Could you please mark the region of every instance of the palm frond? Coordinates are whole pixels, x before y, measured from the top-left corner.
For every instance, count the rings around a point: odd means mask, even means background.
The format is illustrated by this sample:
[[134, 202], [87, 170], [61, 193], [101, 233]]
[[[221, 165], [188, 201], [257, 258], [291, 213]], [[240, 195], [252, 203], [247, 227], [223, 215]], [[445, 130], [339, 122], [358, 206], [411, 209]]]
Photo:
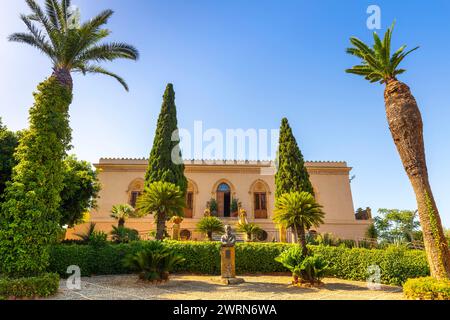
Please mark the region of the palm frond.
[[395, 25], [395, 21], [386, 32], [382, 41], [376, 32], [373, 33], [374, 44], [372, 48], [357, 38], [351, 36], [350, 41], [353, 46], [345, 51], [349, 54], [357, 57], [362, 60], [362, 64], [346, 70], [344, 70], [348, 73], [364, 76], [367, 81], [385, 83], [392, 79], [396, 79], [396, 76], [405, 72], [405, 69], [397, 69], [399, 65], [404, 59], [408, 55], [419, 48], [419, 46], [405, 53], [404, 51], [407, 46], [401, 46], [391, 57], [391, 45], [392, 35]]
[[96, 65], [92, 65], [84, 66], [81, 65], [77, 68], [73, 70], [76, 72], [78, 71], [83, 73], [84, 75], [89, 73], [92, 74], [101, 74], [109, 76], [114, 78], [123, 86], [126, 91], [129, 91], [129, 88], [127, 84], [124, 79], [116, 74]]
[[104, 44], [91, 47], [87, 49], [77, 57], [77, 60], [82, 63], [86, 63], [90, 61], [100, 62], [101, 61], [112, 61], [121, 58], [133, 60], [138, 60], [139, 54], [136, 48], [127, 44], [123, 43], [111, 43], [109, 44]]

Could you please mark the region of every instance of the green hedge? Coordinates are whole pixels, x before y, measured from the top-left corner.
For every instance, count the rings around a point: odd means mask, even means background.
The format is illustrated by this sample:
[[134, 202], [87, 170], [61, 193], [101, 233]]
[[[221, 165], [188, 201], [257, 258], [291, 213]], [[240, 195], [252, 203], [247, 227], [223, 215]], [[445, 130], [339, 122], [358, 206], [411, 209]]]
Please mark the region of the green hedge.
[[404, 285], [403, 290], [405, 295], [408, 299], [419, 300], [450, 300], [450, 280], [437, 280], [430, 277], [425, 277], [427, 278], [409, 279]]
[[15, 279], [7, 278], [0, 278], [0, 300], [4, 300], [12, 298], [34, 298], [38, 297], [42, 298], [51, 296], [57, 293], [59, 286], [59, 275], [55, 273], [49, 273], [41, 276], [36, 277], [20, 278]]
[[[368, 267], [375, 264], [380, 267], [382, 284], [402, 285], [408, 278], [424, 277], [429, 275], [429, 269], [426, 261], [426, 257], [423, 251], [392, 247], [384, 250], [322, 246], [309, 246], [314, 253], [321, 254], [329, 264], [331, 276], [344, 279], [364, 281], [368, 278]], [[80, 267], [83, 276], [117, 274], [125, 274], [130, 272], [122, 264], [123, 258], [129, 253], [134, 253], [144, 249], [148, 242], [136, 242], [128, 244], [108, 245], [98, 247], [79, 245], [62, 245], [54, 246], [51, 250], [50, 268], [65, 278], [68, 265], [76, 265]], [[236, 270], [238, 274], [287, 272], [289, 271], [273, 259], [293, 244], [265, 243], [238, 243], [236, 247]], [[220, 244], [216, 242], [185, 242], [167, 241], [163, 243], [186, 259], [185, 263], [176, 268], [175, 272], [196, 273], [215, 275], [220, 274]]]

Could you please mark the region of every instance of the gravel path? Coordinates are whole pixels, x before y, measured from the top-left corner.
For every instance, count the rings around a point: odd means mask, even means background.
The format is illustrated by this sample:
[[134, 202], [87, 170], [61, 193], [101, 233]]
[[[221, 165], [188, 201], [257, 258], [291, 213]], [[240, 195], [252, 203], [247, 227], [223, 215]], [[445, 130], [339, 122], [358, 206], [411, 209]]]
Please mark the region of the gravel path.
[[291, 276], [243, 276], [245, 283], [235, 286], [226, 286], [218, 283], [218, 277], [189, 275], [173, 275], [168, 283], [157, 285], [148, 284], [138, 280], [135, 275], [123, 275], [119, 276], [99, 276], [88, 278], [82, 278], [82, 290], [67, 290], [66, 281], [62, 279], [59, 294], [49, 300], [400, 300], [404, 298], [401, 287], [381, 286], [380, 290], [369, 290], [366, 283], [329, 278], [324, 280], [325, 285], [319, 288], [301, 288], [290, 286]]

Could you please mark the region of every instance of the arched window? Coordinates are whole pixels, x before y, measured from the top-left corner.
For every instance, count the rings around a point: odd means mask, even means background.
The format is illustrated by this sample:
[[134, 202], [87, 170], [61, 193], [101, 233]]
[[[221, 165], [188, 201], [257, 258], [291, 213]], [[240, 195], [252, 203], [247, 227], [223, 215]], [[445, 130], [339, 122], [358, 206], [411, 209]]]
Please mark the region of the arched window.
[[193, 218], [194, 216], [194, 210], [195, 194], [198, 192], [196, 184], [192, 181], [188, 179], [188, 186], [186, 194], [186, 205], [184, 211], [185, 218]]
[[127, 191], [128, 195], [128, 202], [131, 206], [135, 208], [136, 206], [137, 200], [142, 193], [143, 193], [144, 187], [144, 180], [142, 179], [135, 179], [132, 183], [131, 182]]
[[258, 181], [253, 184], [251, 189], [251, 193], [253, 197], [253, 211], [255, 219], [268, 219], [268, 197], [269, 191], [265, 183], [261, 181]]
[[216, 191], [221, 192], [231, 192], [231, 190], [228, 184], [224, 183], [222, 183], [218, 186], [218, 190]]

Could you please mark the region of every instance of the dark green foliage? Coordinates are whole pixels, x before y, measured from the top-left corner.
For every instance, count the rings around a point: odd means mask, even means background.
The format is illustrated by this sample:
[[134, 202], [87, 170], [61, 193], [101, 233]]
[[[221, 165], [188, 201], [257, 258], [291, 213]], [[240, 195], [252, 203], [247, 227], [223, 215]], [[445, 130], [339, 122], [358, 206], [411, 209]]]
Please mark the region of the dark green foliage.
[[134, 241], [139, 241], [140, 239], [139, 234], [137, 230], [121, 227], [112, 226], [113, 229], [111, 233], [112, 237], [112, 241], [116, 243], [128, 243]]
[[91, 164], [85, 161], [78, 161], [75, 156], [69, 156], [64, 161], [64, 187], [61, 196], [61, 207], [60, 205], [61, 220], [60, 225], [63, 226], [67, 225], [71, 227], [82, 222], [84, 214], [96, 206], [96, 199], [100, 190], [100, 184], [98, 180], [97, 171], [92, 168]]
[[[337, 247], [315, 246], [309, 246], [310, 252], [314, 255], [321, 255], [328, 264], [330, 275], [338, 278], [361, 281], [366, 281], [369, 275], [368, 266], [377, 265], [381, 268], [381, 282], [385, 284], [400, 285], [410, 278], [424, 277], [429, 275], [429, 270], [424, 251], [408, 250], [401, 248], [390, 248], [386, 250]], [[83, 276], [121, 274], [127, 274], [131, 271], [123, 266], [122, 261], [126, 255], [136, 253], [155, 243], [138, 241], [127, 244], [108, 245], [99, 247], [84, 245], [56, 245], [51, 248], [50, 270], [59, 273], [62, 277], [66, 276], [67, 266], [79, 265]], [[283, 272], [290, 272], [287, 268], [275, 260], [283, 251], [299, 245], [293, 244], [269, 243], [237, 243], [236, 248], [236, 270], [238, 274], [248, 274]], [[215, 275], [220, 274], [220, 242], [191, 242], [165, 241], [161, 243], [186, 259], [182, 265], [174, 268], [173, 272], [196, 273]]]
[[6, 186], [6, 182], [10, 180], [12, 174], [12, 170], [16, 163], [14, 159], [14, 153], [19, 143], [18, 135], [14, 132], [8, 130], [2, 123], [1, 118], [0, 119], [0, 202], [2, 201], [2, 197]]
[[160, 246], [162, 247], [151, 248], [147, 248], [134, 254], [127, 255], [124, 260], [124, 266], [129, 269], [138, 273], [141, 280], [152, 281], [164, 281], [168, 280], [170, 272], [177, 266], [182, 265], [185, 260], [181, 255], [176, 254], [173, 250], [168, 247]]
[[294, 192], [307, 192], [314, 195], [313, 187], [310, 181], [309, 175], [305, 167], [304, 159], [293, 134], [287, 118], [284, 118], [281, 124], [277, 165], [278, 169], [275, 177], [276, 181], [276, 197], [279, 197], [284, 194]]
[[172, 183], [180, 187], [181, 191], [185, 193], [187, 189], [187, 180], [184, 174], [185, 167], [182, 158], [181, 151], [179, 147], [177, 112], [175, 102], [175, 93], [172, 84], [168, 84], [164, 94], [161, 112], [159, 117], [155, 136], [152, 150], [150, 155], [149, 164], [146, 175], [146, 187], [154, 182], [161, 181]]
[[294, 278], [293, 284], [306, 283], [317, 284], [327, 273], [329, 271], [327, 263], [321, 255], [315, 255], [305, 256], [302, 251], [301, 247], [295, 246], [281, 253], [275, 260], [280, 263], [290, 271]]
[[0, 300], [5, 300], [11, 298], [44, 298], [54, 295], [58, 292], [59, 286], [59, 275], [54, 273], [48, 273], [36, 277], [20, 278], [11, 279], [7, 278], [0, 278]]
[[224, 225], [222, 221], [218, 218], [213, 216], [206, 216], [208, 217], [204, 217], [197, 223], [196, 227], [197, 231], [202, 232], [202, 233], [207, 235], [207, 236], [209, 240], [210, 241], [214, 240], [212, 239], [213, 233], [224, 233]]
[[185, 205], [185, 199], [184, 194], [180, 189], [180, 187], [172, 183], [161, 181], [157, 181], [146, 186], [142, 195], [138, 199], [136, 207], [141, 214], [151, 214], [154, 216], [156, 223], [156, 240], [163, 240], [166, 228], [165, 223], [175, 216], [183, 217], [183, 209]]
[[430, 277], [424, 277], [426, 278], [410, 279], [404, 284], [403, 289], [405, 295], [408, 299], [415, 300], [450, 300], [450, 280], [438, 280], [434, 278]]
[[1, 209], [0, 220], [0, 270], [4, 273], [11, 276], [35, 276], [44, 272], [48, 264], [48, 254], [46, 246], [56, 241], [60, 231], [60, 215], [59, 208], [61, 201], [60, 194], [64, 187], [63, 183], [64, 175], [63, 160], [69, 147], [71, 136], [69, 124], [68, 108], [72, 100], [72, 95], [69, 89], [60, 85], [55, 78], [52, 77], [39, 85], [38, 91], [35, 95], [35, 104], [30, 110], [30, 128], [26, 131], [21, 139], [15, 155], [19, 164], [14, 168], [12, 180], [5, 192], [5, 199]]

